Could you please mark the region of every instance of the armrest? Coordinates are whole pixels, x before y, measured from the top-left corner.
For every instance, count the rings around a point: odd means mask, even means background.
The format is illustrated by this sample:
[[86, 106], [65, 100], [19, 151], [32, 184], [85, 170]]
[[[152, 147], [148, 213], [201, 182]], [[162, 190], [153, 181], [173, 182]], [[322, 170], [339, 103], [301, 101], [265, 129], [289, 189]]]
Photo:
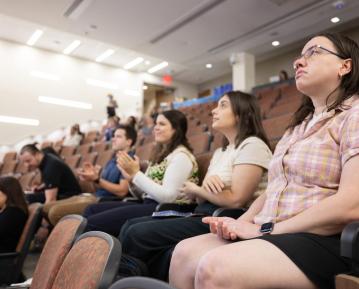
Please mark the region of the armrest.
[[234, 209], [226, 208], [219, 208], [213, 212], [212, 216], [217, 217], [226, 217], [237, 218], [241, 216], [246, 210], [245, 208], [238, 208]]
[[105, 197], [101, 197], [99, 198], [99, 202], [103, 202], [114, 201], [121, 201], [124, 199], [116, 196], [107, 196]]
[[13, 259], [19, 256], [19, 252], [11, 252], [7, 253], [1, 253], [0, 256], [0, 260], [3, 259]]
[[193, 212], [197, 205], [198, 204], [185, 204], [167, 203], [158, 204], [155, 211], [165, 211], [170, 210], [182, 212]]
[[359, 276], [359, 221], [356, 221], [346, 225], [342, 232], [341, 237], [341, 245], [340, 252], [342, 257], [344, 257], [348, 258], [352, 260], [352, 271], [353, 275]]
[[140, 203], [144, 202], [142, 200], [135, 197], [127, 197], [123, 199], [122, 200], [122, 201], [127, 202], [133, 202]]

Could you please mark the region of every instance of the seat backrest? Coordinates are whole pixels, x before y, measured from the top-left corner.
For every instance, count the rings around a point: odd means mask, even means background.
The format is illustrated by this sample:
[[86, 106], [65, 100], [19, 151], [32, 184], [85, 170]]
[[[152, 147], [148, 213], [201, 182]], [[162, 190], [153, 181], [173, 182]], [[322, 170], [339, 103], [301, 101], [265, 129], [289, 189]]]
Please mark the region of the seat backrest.
[[63, 157], [68, 157], [74, 155], [75, 152], [77, 147], [75, 146], [63, 146], [61, 150], [61, 154], [59, 154]]
[[113, 156], [114, 155], [114, 151], [111, 149], [108, 150], [100, 153], [99, 152], [96, 162], [96, 164], [101, 166], [103, 169], [107, 163]]
[[168, 284], [162, 281], [146, 277], [129, 277], [120, 280], [114, 283], [109, 289], [175, 289], [172, 287]]
[[80, 236], [68, 253], [55, 279], [52, 289], [80, 289], [84, 288], [89, 289], [107, 289], [113, 282], [119, 266], [121, 255], [121, 244], [118, 240], [104, 232], [92, 231]]
[[6, 160], [8, 161], [4, 162], [1, 170], [1, 175], [13, 174], [15, 171], [17, 165], [17, 161], [15, 160]]
[[23, 174], [19, 179], [19, 181], [23, 190], [23, 191], [30, 190], [31, 188], [31, 184], [35, 176], [35, 172], [30, 172]]
[[79, 215], [69, 215], [64, 217], [60, 220], [52, 231], [44, 247], [35, 269], [30, 289], [50, 289], [52, 286], [58, 272], [65, 258], [76, 239], [83, 233], [87, 223], [86, 219]]
[[2, 162], [5, 163], [5, 162], [15, 160], [17, 155], [17, 152], [13, 151], [9, 152], [7, 152], [4, 156]]
[[33, 239], [35, 234], [41, 223], [42, 217], [41, 212], [42, 208], [42, 204], [38, 203], [34, 203], [29, 206], [29, 215], [26, 223], [16, 248], [17, 255], [15, 259], [13, 268], [8, 268], [10, 271], [11, 277], [9, 277], [11, 283], [18, 281], [21, 274], [22, 269], [24, 261], [28, 253], [31, 242]]
[[155, 145], [155, 143], [149, 143], [145, 144], [136, 148], [136, 154], [140, 159], [141, 161], [145, 161], [149, 160], [150, 157], [152, 152]]
[[193, 152], [195, 155], [207, 152], [209, 150], [210, 140], [210, 134], [207, 132], [203, 132], [203, 133], [195, 135], [190, 136], [189, 135], [188, 140], [193, 149]]

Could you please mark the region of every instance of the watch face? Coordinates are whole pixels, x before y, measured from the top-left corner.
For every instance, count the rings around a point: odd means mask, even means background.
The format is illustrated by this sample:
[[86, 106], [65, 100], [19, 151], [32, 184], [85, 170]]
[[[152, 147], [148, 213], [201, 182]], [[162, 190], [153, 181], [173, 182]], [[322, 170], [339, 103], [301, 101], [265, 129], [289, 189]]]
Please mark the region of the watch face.
[[260, 231], [262, 233], [268, 233], [272, 232], [274, 224], [271, 222], [266, 223], [262, 224]]

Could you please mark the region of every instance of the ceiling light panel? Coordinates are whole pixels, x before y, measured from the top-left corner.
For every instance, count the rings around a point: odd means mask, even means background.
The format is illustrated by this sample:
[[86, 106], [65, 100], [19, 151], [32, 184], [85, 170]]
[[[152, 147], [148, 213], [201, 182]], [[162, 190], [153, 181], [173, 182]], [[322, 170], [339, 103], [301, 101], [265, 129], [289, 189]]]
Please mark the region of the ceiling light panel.
[[159, 64], [154, 66], [149, 69], [148, 68], [148, 73], [153, 73], [158, 71], [168, 66], [168, 62], [162, 62]]
[[39, 29], [35, 31], [31, 36], [27, 42], [27, 45], [31, 46], [35, 44], [43, 34], [43, 30], [39, 30]]
[[34, 126], [39, 126], [40, 123], [39, 120], [35, 119], [24, 118], [20, 117], [16, 117], [10, 116], [0, 115], [0, 122], [3, 123], [17, 124], [21, 125]]
[[63, 53], [67, 55], [71, 53], [80, 46], [81, 42], [82, 41], [76, 40], [74, 41], [67, 47], [63, 50]]
[[138, 65], [144, 61], [145, 60], [141, 57], [138, 57], [128, 63], [124, 66], [124, 69], [130, 69]]
[[39, 96], [38, 99], [39, 102], [57, 105], [70, 107], [82, 109], [86, 109], [88, 110], [92, 109], [92, 104], [78, 101], [68, 100], [60, 98], [51, 97], [45, 96]]
[[114, 54], [115, 51], [113, 49], [109, 49], [107, 50], [96, 58], [96, 60], [95, 58], [96, 62], [101, 62], [113, 54]]

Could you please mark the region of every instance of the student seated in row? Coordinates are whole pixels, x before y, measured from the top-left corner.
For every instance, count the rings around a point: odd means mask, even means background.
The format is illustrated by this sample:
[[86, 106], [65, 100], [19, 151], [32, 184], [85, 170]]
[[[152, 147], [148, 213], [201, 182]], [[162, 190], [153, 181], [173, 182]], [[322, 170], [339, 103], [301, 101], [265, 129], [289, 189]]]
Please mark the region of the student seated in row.
[[198, 166], [189, 146], [186, 135], [187, 131], [187, 121], [185, 116], [181, 111], [171, 110], [159, 114], [156, 120], [156, 124], [154, 131], [156, 145], [150, 160], [150, 164], [145, 173], [140, 172], [140, 166], [138, 157], [132, 158], [126, 153], [122, 152], [118, 155], [118, 166], [122, 174], [130, 183], [131, 189], [140, 190], [143, 194], [143, 203], [125, 202], [105, 202], [89, 206], [85, 210], [84, 215], [88, 220], [87, 230], [97, 230], [106, 232], [116, 236], [119, 234], [122, 226], [128, 219], [151, 215], [159, 203], [181, 201], [181, 197], [179, 191], [185, 181], [191, 180], [198, 183]]
[[[237, 208], [248, 206], [266, 187], [267, 177], [266, 173], [272, 154], [269, 148], [268, 141], [261, 123], [260, 112], [254, 96], [234, 90], [221, 97], [216, 108], [212, 111], [213, 117], [212, 128], [224, 135], [224, 142], [222, 148], [216, 149], [201, 187], [191, 182], [185, 182], [181, 192], [189, 198], [196, 199], [199, 203], [194, 212], [199, 215], [210, 215], [219, 207]], [[201, 223], [202, 216], [165, 219], [156, 219], [149, 217], [129, 220], [123, 228], [120, 237], [123, 248], [123, 253], [138, 258], [146, 264], [152, 277], [167, 280], [169, 264], [173, 249], [178, 242], [184, 239], [210, 232], [207, 224]]]
[[356, 176], [359, 168], [359, 48], [357, 43], [347, 37], [335, 34], [323, 33], [310, 39], [305, 45], [300, 56], [294, 61], [295, 77], [297, 89], [308, 97], [295, 114], [290, 127], [277, 145], [269, 170], [268, 186], [265, 194], [255, 201], [246, 213], [238, 219], [209, 217], [202, 220], [210, 226], [212, 233], [185, 240], [178, 244], [173, 253], [170, 271], [170, 283], [178, 289], [223, 288], [278, 288], [335, 289], [334, 279], [336, 274], [350, 271], [350, 260], [340, 256], [340, 234], [344, 227], [352, 221], [359, 219], [359, 180]]

